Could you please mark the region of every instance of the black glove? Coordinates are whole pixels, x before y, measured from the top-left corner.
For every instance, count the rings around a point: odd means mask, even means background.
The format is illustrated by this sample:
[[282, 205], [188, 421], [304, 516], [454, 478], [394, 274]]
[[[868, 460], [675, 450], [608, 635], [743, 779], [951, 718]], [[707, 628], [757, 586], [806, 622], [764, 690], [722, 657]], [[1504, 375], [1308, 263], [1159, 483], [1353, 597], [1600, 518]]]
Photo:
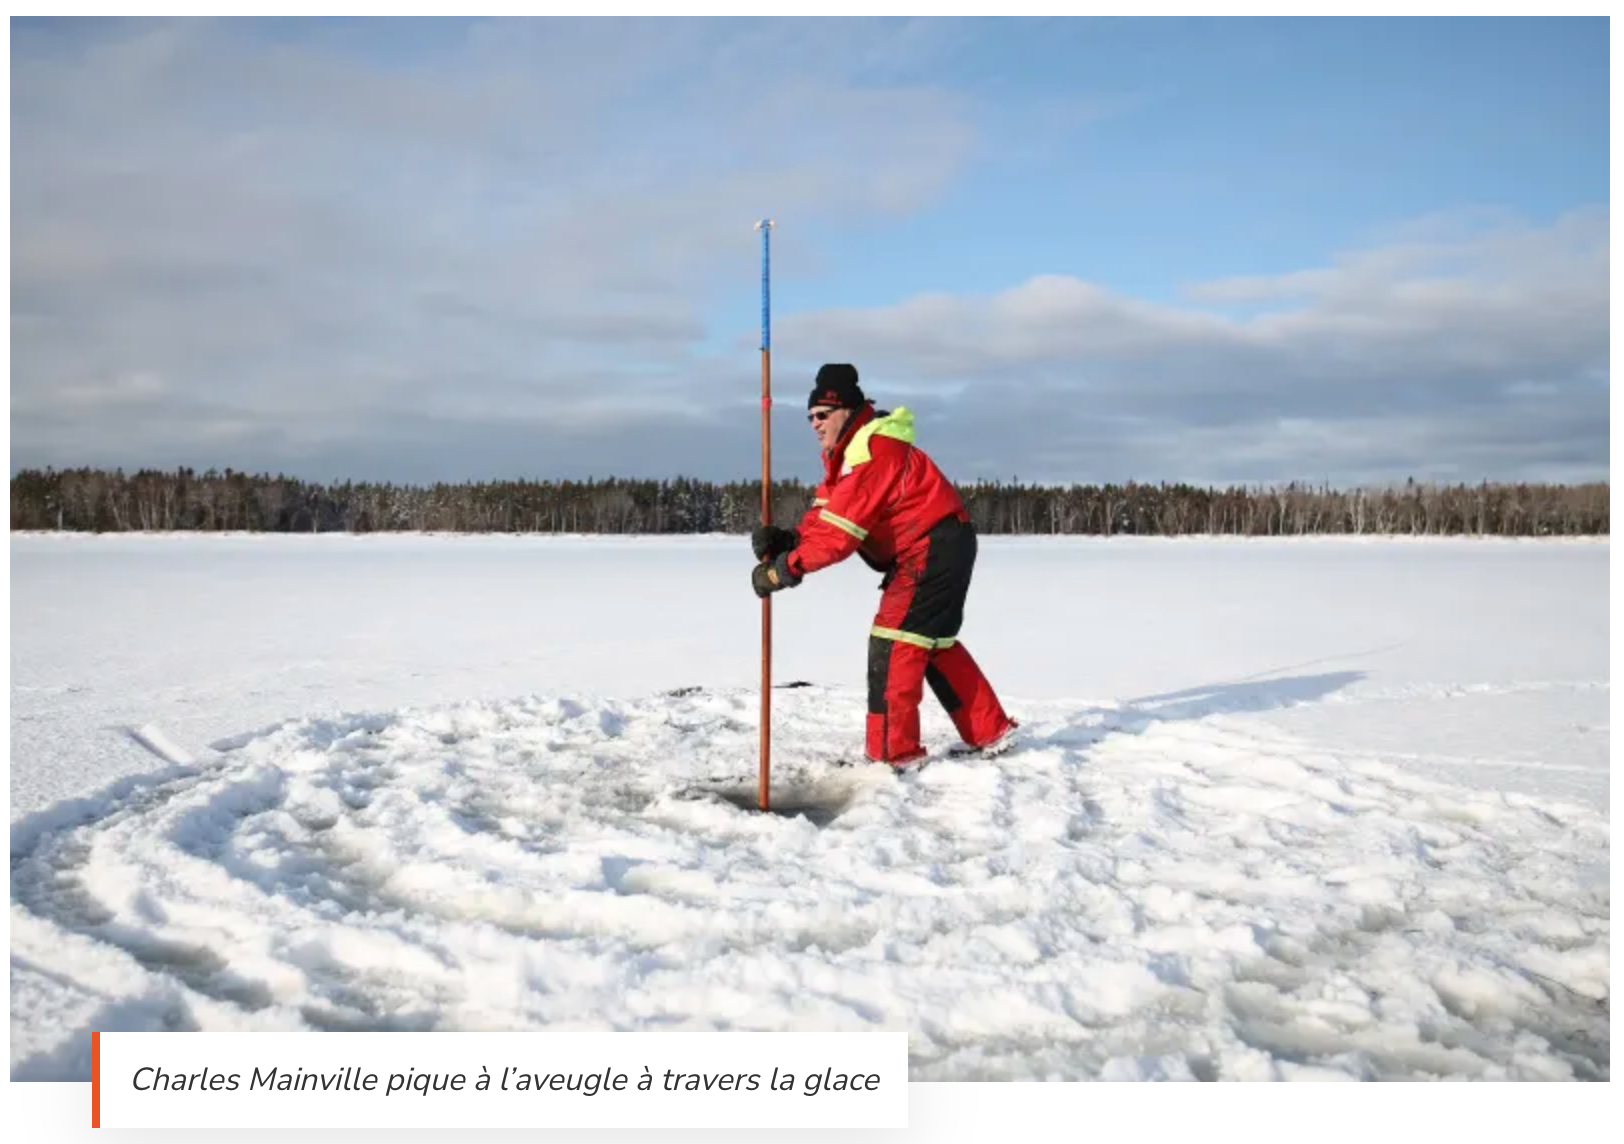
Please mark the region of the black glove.
[[773, 525], [759, 525], [753, 530], [751, 538], [752, 550], [757, 560], [771, 559], [795, 549], [799, 542], [798, 532], [794, 529], [788, 529]]
[[792, 571], [789, 565], [789, 553], [780, 553], [772, 562], [758, 564], [753, 568], [751, 578], [752, 586], [758, 596], [764, 598], [773, 592], [799, 585], [803, 578]]

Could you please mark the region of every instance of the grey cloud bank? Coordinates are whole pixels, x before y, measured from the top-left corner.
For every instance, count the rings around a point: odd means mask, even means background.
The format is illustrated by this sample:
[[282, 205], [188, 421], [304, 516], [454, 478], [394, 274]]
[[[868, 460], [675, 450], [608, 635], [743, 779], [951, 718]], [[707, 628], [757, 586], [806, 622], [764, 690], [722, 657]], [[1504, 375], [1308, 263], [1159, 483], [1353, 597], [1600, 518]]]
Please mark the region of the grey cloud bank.
[[[1075, 278], [1041, 277], [991, 297], [920, 297], [883, 309], [797, 316], [787, 326], [798, 343], [834, 345], [879, 373], [928, 390], [932, 378], [956, 381], [952, 424], [942, 426], [972, 471], [1044, 480], [1097, 479], [1378, 482], [1396, 479], [1596, 479], [1609, 473], [1609, 218], [1603, 211], [1578, 211], [1542, 229], [1500, 219], [1442, 240], [1357, 252], [1334, 264], [1276, 280], [1242, 279], [1193, 286], [1190, 306], [1154, 305], [1116, 296]], [[1240, 304], [1257, 311], [1239, 318], [1224, 311]], [[996, 450], [1002, 441], [1021, 441], [1017, 453]]]
[[[13, 30], [12, 464], [231, 467], [330, 479], [438, 480], [623, 476], [748, 479], [759, 470], [753, 306], [716, 328], [716, 305], [753, 290], [754, 220], [766, 209], [793, 223], [774, 235], [779, 266], [813, 263], [815, 228], [908, 214], [928, 205], [976, 153], [971, 119], [953, 95], [900, 80], [942, 33], [917, 23], [855, 33], [838, 23], [798, 27], [544, 23], [473, 27], [463, 38], [397, 47], [411, 65], [343, 32], [268, 39], [253, 26], [184, 21]], [[1398, 479], [1589, 479], [1608, 475], [1608, 213], [1594, 209], [1539, 227], [1508, 219], [1433, 220], [1379, 247], [1292, 275], [1194, 284], [1180, 305], [1145, 303], [1070, 277], [1037, 277], [989, 297], [919, 296], [877, 309], [800, 312], [780, 287], [775, 313], [776, 456], [783, 475], [814, 475], [813, 443], [800, 417], [807, 379], [820, 360], [856, 361], [873, 396], [918, 411], [923, 441], [961, 479], [1377, 482]]]

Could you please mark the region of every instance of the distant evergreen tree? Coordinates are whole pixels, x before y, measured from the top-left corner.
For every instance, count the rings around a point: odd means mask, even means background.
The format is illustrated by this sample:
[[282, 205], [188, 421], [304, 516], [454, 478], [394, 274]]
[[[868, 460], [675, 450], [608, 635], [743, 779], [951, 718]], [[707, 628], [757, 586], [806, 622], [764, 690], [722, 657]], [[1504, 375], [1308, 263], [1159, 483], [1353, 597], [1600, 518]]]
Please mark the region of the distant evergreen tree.
[[[681, 476], [666, 480], [506, 481], [418, 487], [350, 481], [324, 485], [268, 474], [207, 470], [112, 472], [82, 468], [19, 471], [11, 480], [12, 530], [137, 531], [592, 533], [596, 534], [745, 533], [760, 520], [761, 486], [748, 480], [718, 484]], [[1362, 535], [1606, 536], [1610, 527], [1610, 484], [1423, 484], [1411, 479], [1395, 487], [1339, 489], [1301, 485], [1200, 488], [1181, 483], [1038, 486], [980, 481], [960, 489], [977, 529], [987, 535], [1237, 535], [1241, 536]], [[774, 481], [769, 496], [775, 522], [792, 524], [806, 512], [813, 490], [798, 480]]]

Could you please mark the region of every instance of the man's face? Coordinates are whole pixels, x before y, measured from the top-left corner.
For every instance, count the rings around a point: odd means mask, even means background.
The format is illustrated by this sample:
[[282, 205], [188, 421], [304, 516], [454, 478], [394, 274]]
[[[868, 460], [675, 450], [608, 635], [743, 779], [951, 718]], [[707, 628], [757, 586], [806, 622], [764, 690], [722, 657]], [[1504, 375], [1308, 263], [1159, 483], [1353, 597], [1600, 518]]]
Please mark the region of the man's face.
[[852, 412], [848, 409], [824, 406], [817, 406], [809, 411], [808, 417], [822, 449], [826, 451], [831, 450], [848, 421]]

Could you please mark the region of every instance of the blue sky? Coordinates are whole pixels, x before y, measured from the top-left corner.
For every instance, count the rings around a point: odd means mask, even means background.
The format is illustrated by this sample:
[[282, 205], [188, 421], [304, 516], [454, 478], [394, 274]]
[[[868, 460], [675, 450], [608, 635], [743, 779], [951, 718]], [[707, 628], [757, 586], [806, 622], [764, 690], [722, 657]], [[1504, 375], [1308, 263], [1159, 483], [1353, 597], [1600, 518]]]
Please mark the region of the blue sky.
[[855, 361], [873, 397], [917, 410], [925, 444], [961, 480], [1276, 482], [1606, 478], [1608, 471], [1608, 28], [1605, 20], [1456, 20], [531, 21], [12, 21], [12, 465], [226, 466], [358, 479], [696, 475], [748, 479], [758, 472], [759, 241], [750, 224], [774, 215], [775, 453], [784, 476], [817, 471], [800, 412], [811, 371], [823, 360]]
[[1436, 212], [1491, 206], [1546, 223], [1576, 205], [1608, 203], [1608, 40], [1604, 21], [1214, 19], [1089, 21], [984, 22], [974, 38], [913, 79], [945, 86], [973, 99], [983, 161], [969, 164], [930, 208], [895, 224], [819, 236], [832, 272], [795, 296], [807, 306], [874, 304], [926, 290], [984, 291], [1020, 282], [1035, 273], [1074, 274], [1147, 299], [1173, 300], [1184, 283], [1237, 273], [1283, 273], [1320, 262], [1334, 252], [1376, 240], [1385, 228]]

